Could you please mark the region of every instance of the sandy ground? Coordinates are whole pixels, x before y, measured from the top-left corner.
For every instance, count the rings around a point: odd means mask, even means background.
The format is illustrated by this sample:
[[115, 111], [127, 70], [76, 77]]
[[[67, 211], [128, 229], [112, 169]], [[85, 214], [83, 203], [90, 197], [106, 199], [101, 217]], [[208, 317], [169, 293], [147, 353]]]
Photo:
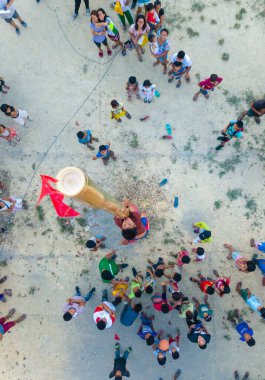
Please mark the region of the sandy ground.
[[[1, 21], [1, 74], [12, 87], [8, 96], [0, 95], [2, 101], [28, 110], [34, 121], [26, 128], [17, 127], [23, 140], [14, 148], [1, 140], [1, 167], [10, 173], [10, 194], [27, 200], [30, 208], [16, 215], [9, 233], [1, 247], [1, 260], [7, 260], [7, 266], [1, 268], [1, 274], [10, 276], [5, 286], [13, 289], [13, 298], [0, 306], [3, 316], [10, 307], [16, 307], [18, 313], [26, 312], [29, 318], [7, 335], [1, 343], [1, 379], [40, 380], [48, 379], [61, 380], [106, 379], [112, 369], [115, 333], [119, 334], [123, 348], [132, 344], [133, 351], [127, 363], [133, 379], [171, 380], [176, 368], [182, 368], [182, 380], [230, 380], [236, 367], [242, 374], [249, 369], [252, 380], [265, 379], [262, 361], [264, 354], [264, 325], [256, 314], [252, 314], [235, 291], [222, 299], [211, 297], [211, 304], [215, 311], [215, 319], [207, 326], [213, 338], [206, 352], [187, 341], [185, 323], [173, 313], [168, 316], [156, 314], [155, 327], [172, 333], [178, 325], [181, 330], [181, 357], [176, 363], [169, 359], [166, 368], [159, 368], [150, 349], [136, 335], [138, 320], [129, 330], [119, 324], [120, 307], [117, 312], [118, 319], [113, 328], [99, 334], [92, 320], [92, 312], [99, 300], [103, 287], [97, 269], [99, 259], [111, 249], [118, 249], [119, 259], [144, 269], [148, 257], [155, 259], [161, 254], [166, 259], [181, 246], [188, 246], [193, 237], [191, 227], [193, 222], [204, 220], [212, 227], [213, 243], [207, 246], [207, 261], [202, 264], [193, 263], [185, 268], [181, 289], [190, 296], [200, 296], [199, 290], [187, 280], [200, 269], [209, 275], [215, 267], [221, 274], [232, 275], [232, 289], [239, 279], [265, 302], [264, 290], [261, 286], [261, 276], [258, 270], [251, 275], [239, 274], [227, 260], [222, 244], [227, 240], [248, 256], [253, 255], [248, 243], [251, 237], [264, 238], [264, 126], [265, 118], [259, 127], [251, 119], [241, 144], [231, 144], [217, 154], [214, 149], [218, 131], [246, 107], [247, 101], [264, 96], [264, 0], [246, 1], [204, 1], [205, 8], [199, 11], [192, 1], [164, 1], [173, 53], [183, 48], [193, 60], [192, 81], [177, 90], [174, 84], [169, 85], [160, 67], [153, 68], [151, 56], [147, 52], [142, 63], [138, 62], [134, 50], [124, 58], [119, 54], [99, 61], [96, 49], [91, 40], [87, 19], [82, 5], [79, 19], [71, 22], [72, 1], [41, 1], [38, 6], [33, 0], [16, 0], [17, 9], [29, 25], [18, 38], [13, 29]], [[50, 202], [46, 200], [42, 203], [45, 213], [44, 221], [39, 220], [35, 207], [40, 188], [39, 174], [44, 173], [53, 176], [62, 168], [71, 165], [84, 168], [91, 177], [106, 190], [119, 197], [129, 195], [151, 215], [152, 228], [149, 238], [129, 247], [119, 246], [119, 231], [108, 214], [86, 209], [75, 202], [74, 206], [92, 226], [88, 233], [75, 222], [73, 234], [62, 233]], [[79, 120], [81, 127], [91, 129], [103, 144], [110, 140], [119, 160], [105, 168], [100, 161], [91, 162], [92, 152], [77, 143], [75, 120]], [[97, 293], [88, 305], [87, 312], [75, 321], [66, 324], [62, 318], [62, 303], [72, 294], [76, 283], [85, 291], [92, 285], [97, 286]], [[140, 82], [147, 78], [156, 84], [162, 96], [147, 106], [135, 99], [127, 105], [124, 88], [129, 75], [136, 75]], [[255, 332], [256, 346], [251, 348], [240, 342], [236, 333], [223, 319], [233, 306], [243, 309]], [[192, 100], [198, 77], [202, 79], [215, 71], [224, 78], [222, 85], [206, 100], [201, 97], [195, 105]], [[109, 119], [109, 102], [113, 98], [123, 101], [133, 118], [119, 126]], [[107, 234], [106, 248], [93, 255], [83, 248], [86, 238], [95, 232]], [[108, 2], [92, 1], [91, 9], [103, 6], [119, 24]], [[173, 141], [162, 141], [166, 122], [173, 127]], [[157, 184], [165, 177], [170, 183], [160, 190]], [[192, 38], [187, 35], [187, 27], [200, 34]], [[174, 196], [179, 196], [179, 208], [173, 209]], [[142, 124], [138, 118], [146, 114], [152, 117]], [[246, 10], [241, 19], [235, 18], [242, 8]], [[1, 121], [8, 126], [10, 122], [1, 114]], [[229, 61], [222, 60], [223, 53], [229, 54]], [[144, 296], [144, 305], [150, 305], [150, 299]], [[132, 275], [129, 268], [123, 274]]]

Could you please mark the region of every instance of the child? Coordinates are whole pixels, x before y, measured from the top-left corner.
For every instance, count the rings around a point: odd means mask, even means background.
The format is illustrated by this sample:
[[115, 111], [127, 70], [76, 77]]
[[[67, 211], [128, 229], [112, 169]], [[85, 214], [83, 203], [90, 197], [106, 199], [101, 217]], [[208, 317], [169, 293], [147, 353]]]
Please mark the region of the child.
[[20, 139], [18, 135], [17, 134], [16, 130], [12, 127], [9, 128], [4, 126], [5, 125], [0, 125], [0, 137], [6, 139], [9, 143], [9, 144], [13, 146], [17, 145], [13, 142], [13, 140], [16, 136], [16, 140], [19, 141]]
[[87, 145], [87, 146], [89, 149], [94, 150], [95, 148], [91, 145], [93, 140], [97, 142], [98, 142], [98, 138], [92, 136], [92, 134], [90, 130], [83, 130], [85, 131], [80, 131], [77, 133], [77, 137], [80, 144]]
[[146, 9], [147, 13], [146, 14], [146, 20], [151, 29], [151, 31], [155, 30], [155, 29], [157, 25], [160, 21], [159, 17], [156, 12], [155, 9], [154, 5], [151, 3], [150, 3], [146, 5]]
[[141, 339], [145, 340], [147, 345], [149, 345], [149, 346], [154, 344], [155, 340], [154, 338], [158, 335], [157, 334], [154, 329], [153, 324], [153, 322], [154, 316], [148, 316], [145, 314], [143, 312], [140, 318], [141, 320], [141, 324], [138, 330], [137, 334]]
[[132, 299], [135, 297], [140, 298], [142, 294], [141, 287], [142, 289], [143, 277], [139, 271], [138, 273], [134, 267], [132, 267], [132, 272], [134, 277], [131, 282], [131, 286], [130, 287], [131, 291], [128, 297], [131, 299]]
[[175, 338], [171, 338], [173, 337], [170, 335], [169, 336], [169, 350], [168, 350], [173, 359], [178, 359], [179, 357], [179, 350], [180, 352], [179, 345], [180, 335], [180, 331], [177, 327], [177, 334]]
[[206, 243], [211, 241], [212, 240], [211, 236], [211, 232], [210, 228], [205, 222], [201, 221], [200, 222], [194, 223], [192, 227], [193, 229], [194, 227], [194, 233], [199, 233], [199, 236], [192, 242], [195, 244], [202, 243]]
[[178, 81], [176, 85], [176, 86], [178, 89], [181, 85], [181, 79], [184, 74], [185, 74], [185, 69], [182, 64], [182, 62], [176, 61], [175, 61], [172, 66], [173, 68], [172, 73], [169, 78], [168, 81], [170, 83], [172, 82], [174, 78]]
[[222, 136], [220, 136], [216, 139], [222, 142], [221, 143], [221, 144], [216, 147], [216, 150], [219, 150], [223, 148], [227, 142], [233, 139], [233, 138], [237, 138], [238, 139], [243, 138], [243, 132], [244, 130], [242, 121], [230, 121], [227, 125], [221, 132]]
[[95, 160], [99, 158], [102, 158], [103, 164], [106, 165], [108, 164], [110, 157], [115, 161], [117, 159], [114, 152], [113, 151], [109, 149], [110, 145], [110, 141], [108, 145], [103, 145], [99, 146], [99, 150], [96, 156], [92, 157], [92, 160]]
[[140, 87], [139, 93], [141, 97], [144, 101], [146, 103], [151, 103], [153, 98], [155, 94], [155, 87], [157, 87], [148, 80], [145, 80], [141, 86]]
[[171, 256], [177, 259], [177, 264], [180, 268], [181, 267], [185, 264], [189, 264], [190, 262], [189, 252], [184, 249], [176, 254], [170, 254]]
[[121, 300], [125, 299], [126, 292], [129, 286], [128, 282], [128, 278], [124, 279], [126, 280], [112, 280], [111, 283], [113, 286], [112, 294], [114, 297], [117, 302], [117, 298], [121, 298]]
[[122, 103], [120, 103], [116, 100], [112, 100], [111, 103], [111, 119], [113, 119], [113, 118], [118, 122], [122, 122], [121, 117], [123, 117], [125, 114], [128, 119], [131, 119], [131, 115], [125, 110]]
[[163, 258], [159, 257], [157, 263], [155, 264], [149, 259], [148, 258], [148, 262], [152, 267], [155, 271], [154, 273], [155, 277], [160, 278], [164, 275], [164, 270], [169, 268], [173, 268], [175, 266], [173, 265], [166, 265]]
[[213, 310], [210, 309], [210, 305], [208, 301], [208, 295], [205, 295], [204, 299], [205, 303], [204, 304], [200, 304], [198, 300], [194, 297], [192, 298], [195, 304], [196, 309], [199, 317], [204, 319], [206, 322], [210, 322], [212, 320]]
[[99, 247], [104, 248], [105, 248], [105, 246], [102, 242], [106, 240], [106, 237], [102, 235], [95, 235], [95, 236], [90, 238], [86, 243], [86, 247], [92, 251], [96, 252], [97, 251]]
[[[7, 86], [3, 78], [1, 76], [0, 79], [0, 92], [4, 93], [5, 94], [9, 93], [7, 92], [9, 91], [5, 91], [7, 90], [11, 89], [9, 88], [11, 87]], [[6, 90], [3, 90], [4, 87]]]
[[205, 252], [203, 248], [201, 247], [197, 247], [199, 248], [193, 248], [192, 251], [194, 253], [196, 253], [196, 259], [193, 261], [199, 262], [204, 261], [206, 258]]
[[252, 238], [250, 241], [250, 246], [257, 249], [262, 252], [265, 253], [265, 242], [254, 241], [256, 240]]
[[14, 314], [16, 310], [13, 308], [11, 309], [10, 309], [7, 315], [3, 317], [0, 318], [0, 342], [3, 338], [4, 334], [12, 328], [12, 327], [26, 319], [26, 314], [23, 314], [18, 318], [16, 320], [7, 322], [7, 320], [11, 318]]
[[118, 16], [123, 26], [123, 30], [126, 31], [126, 18], [129, 25], [130, 26], [134, 23], [134, 19], [129, 7], [129, 0], [114, 0], [114, 4], [118, 3], [119, 1], [122, 11], [123, 12], [117, 12], [117, 11], [114, 7], [114, 9]]
[[146, 269], [146, 276], [142, 283], [142, 286], [141, 291], [148, 293], [146, 294], [150, 294], [152, 293], [154, 288], [156, 284], [155, 276], [153, 270], [151, 266], [147, 266]]
[[29, 116], [26, 110], [17, 109], [14, 107], [7, 104], [2, 104], [0, 107], [1, 110], [5, 115], [10, 117], [19, 124], [25, 126], [26, 126], [26, 122], [27, 120], [32, 121]]
[[176, 272], [169, 276], [165, 274], [165, 278], [166, 277], [170, 280], [164, 283], [167, 285], [169, 285], [169, 294], [170, 292], [173, 299], [173, 300], [178, 301], [179, 301], [181, 297], [180, 294], [178, 284], [181, 281], [182, 275]]
[[158, 54], [159, 50], [157, 41], [157, 37], [153, 34], [149, 34], [148, 37], [148, 39], [150, 43], [150, 49], [152, 54]]
[[218, 272], [217, 270], [213, 270], [214, 275], [217, 277], [217, 281], [214, 281], [214, 288], [217, 294], [221, 297], [225, 294], [227, 294], [231, 291], [229, 286], [231, 279], [227, 277], [220, 277]]
[[209, 278], [200, 274], [199, 276], [198, 274], [199, 280], [191, 277], [190, 280], [192, 282], [193, 282], [197, 283], [202, 292], [206, 294], [213, 295], [214, 293], [214, 282]]
[[132, 97], [132, 95], [136, 95], [137, 99], [140, 99], [139, 90], [139, 86], [137, 80], [135, 76], [130, 76], [126, 85], [126, 88], [125, 88], [127, 92], [128, 100], [131, 101]]
[[153, 307], [158, 311], [162, 311], [162, 313], [167, 314], [170, 310], [171, 312], [172, 308], [167, 299], [167, 294], [166, 296], [167, 290], [167, 286], [165, 282], [163, 282], [161, 283], [162, 287], [162, 294], [156, 293], [152, 296]]
[[231, 260], [231, 258], [234, 262], [236, 267], [239, 271], [247, 273], [255, 271], [256, 267], [255, 261], [242, 257], [239, 252], [236, 252], [234, 247], [232, 245], [225, 243], [224, 246], [226, 248], [229, 250], [229, 255], [228, 253], [227, 259]]
[[208, 100], [209, 96], [208, 92], [209, 90], [214, 91], [214, 88], [219, 85], [222, 81], [223, 79], [216, 74], [211, 74], [211, 76], [203, 81], [199, 82], [198, 84], [200, 88], [200, 90], [194, 94], [193, 101], [196, 101], [200, 93], [204, 95]]

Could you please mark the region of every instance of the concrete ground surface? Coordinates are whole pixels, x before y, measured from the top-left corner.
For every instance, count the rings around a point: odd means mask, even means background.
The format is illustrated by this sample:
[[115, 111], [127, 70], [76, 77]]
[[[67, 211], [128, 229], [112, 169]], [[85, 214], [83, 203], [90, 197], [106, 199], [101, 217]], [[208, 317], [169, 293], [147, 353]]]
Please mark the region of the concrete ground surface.
[[[239, 143], [229, 143], [220, 153], [215, 151], [217, 133], [231, 120], [236, 118], [252, 99], [264, 97], [264, 0], [218, 1], [163, 1], [172, 53], [185, 49], [193, 61], [190, 85], [184, 81], [179, 89], [163, 75], [161, 67], [152, 67], [153, 60], [147, 49], [143, 62], [139, 62], [133, 50], [123, 57], [119, 51], [113, 51], [113, 56], [99, 59], [89, 31], [89, 21], [81, 4], [79, 19], [72, 21], [73, 1], [51, 1], [15, 0], [17, 10], [29, 25], [18, 37], [11, 27], [1, 20], [1, 75], [11, 87], [8, 95], [0, 94], [0, 101], [28, 110], [33, 120], [26, 128], [16, 126], [22, 140], [14, 147], [1, 140], [1, 168], [10, 174], [10, 195], [26, 198], [29, 208], [15, 215], [1, 248], [1, 261], [8, 264], [1, 267], [1, 275], [8, 274], [8, 281], [0, 288], [13, 288], [13, 297], [1, 305], [0, 311], [3, 316], [11, 307], [17, 308], [17, 316], [25, 312], [28, 318], [1, 341], [1, 379], [8, 380], [66, 380], [107, 379], [113, 365], [115, 332], [121, 337], [121, 349], [133, 345], [127, 364], [132, 379], [171, 380], [178, 367], [182, 370], [181, 380], [231, 380], [235, 369], [243, 375], [248, 369], [251, 380], [265, 379], [262, 360], [264, 356], [264, 324], [258, 315], [252, 313], [235, 291], [236, 282], [240, 281], [265, 303], [265, 297], [259, 270], [251, 274], [239, 273], [227, 259], [223, 242], [229, 242], [248, 258], [255, 252], [249, 246], [249, 238], [265, 239], [264, 224], [264, 117], [258, 127], [253, 120], [246, 120], [245, 138]], [[192, 223], [204, 219], [212, 228], [213, 242], [206, 246], [207, 260], [199, 264], [193, 262], [182, 271], [181, 290], [190, 297], [201, 296], [199, 289], [188, 278], [199, 270], [210, 275], [215, 268], [222, 274], [232, 276], [231, 293], [221, 299], [216, 295], [209, 298], [215, 313], [212, 323], [206, 324], [213, 339], [204, 352], [187, 340], [185, 322], [175, 314], [162, 315], [152, 310], [150, 298], [143, 296], [144, 310], [155, 315], [154, 326], [172, 334], [178, 325], [181, 331], [180, 360], [169, 359], [164, 369], [158, 365], [149, 347], [137, 337], [138, 319], [131, 328], [124, 328], [119, 321], [122, 304], [117, 310], [117, 320], [112, 328], [103, 332], [97, 331], [92, 316], [94, 308], [99, 302], [103, 288], [98, 271], [98, 261], [111, 249], [118, 249], [118, 259], [131, 264], [123, 273], [132, 277], [130, 266], [144, 270], [148, 258], [164, 257], [166, 261], [172, 260], [170, 254], [193, 240]], [[61, 168], [72, 165], [82, 168], [103, 188], [119, 198], [129, 196], [150, 215], [151, 229], [149, 238], [128, 247], [119, 246], [120, 235], [111, 215], [89, 209], [73, 201], [73, 206], [81, 213], [89, 230], [75, 222], [73, 234], [62, 233], [50, 201], [46, 198], [42, 204], [45, 214], [44, 220], [40, 221], [35, 208], [40, 189], [39, 173], [55, 176]], [[119, 160], [105, 168], [100, 161], [91, 161], [92, 153], [76, 141], [76, 119], [82, 129], [91, 129], [102, 144], [110, 141]], [[86, 313], [68, 324], [62, 320], [62, 304], [72, 295], [76, 284], [84, 291], [95, 285], [98, 291], [87, 305]], [[126, 100], [125, 85], [129, 75], [135, 75], [140, 83], [147, 79], [156, 84], [161, 96], [148, 105], [135, 99], [130, 103]], [[235, 307], [242, 309], [255, 333], [256, 345], [251, 348], [239, 341], [239, 336], [225, 319], [228, 311]], [[213, 72], [223, 77], [221, 85], [207, 100], [201, 97], [194, 104], [192, 97], [197, 88], [198, 78], [203, 79]], [[123, 102], [133, 118], [118, 125], [110, 118], [110, 101], [115, 98]], [[92, 254], [84, 248], [84, 243], [91, 234], [103, 232], [107, 237], [105, 249]], [[90, 10], [104, 7], [120, 29], [123, 41], [129, 38], [123, 31], [109, 1], [91, 1]], [[167, 122], [173, 129], [173, 140], [161, 140]], [[11, 127], [10, 120], [1, 114], [0, 122]], [[169, 184], [160, 189], [157, 184], [165, 177]], [[173, 208], [174, 196], [179, 196], [179, 208]], [[151, 115], [147, 122], [139, 122], [139, 116]], [[230, 55], [228, 60], [221, 59], [224, 53]]]

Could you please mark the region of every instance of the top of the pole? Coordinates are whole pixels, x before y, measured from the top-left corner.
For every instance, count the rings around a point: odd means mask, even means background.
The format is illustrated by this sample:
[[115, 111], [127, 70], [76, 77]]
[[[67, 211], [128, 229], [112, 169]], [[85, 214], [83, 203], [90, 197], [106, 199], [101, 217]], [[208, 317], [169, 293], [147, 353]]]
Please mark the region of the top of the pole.
[[80, 191], [84, 188], [86, 180], [85, 177], [84, 173], [79, 168], [73, 167], [67, 167], [59, 171], [56, 177], [58, 181], [56, 185], [57, 189], [62, 193], [66, 195], [66, 196], [73, 197], [80, 193]]

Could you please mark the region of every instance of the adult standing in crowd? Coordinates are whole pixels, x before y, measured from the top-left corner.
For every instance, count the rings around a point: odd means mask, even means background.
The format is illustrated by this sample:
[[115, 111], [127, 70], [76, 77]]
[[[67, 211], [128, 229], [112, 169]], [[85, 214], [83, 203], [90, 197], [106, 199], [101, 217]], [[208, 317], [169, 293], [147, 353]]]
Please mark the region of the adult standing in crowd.
[[143, 61], [142, 54], [146, 53], [145, 52], [144, 48], [142, 47], [141, 40], [142, 40], [146, 37], [148, 41], [147, 36], [150, 30], [150, 28], [146, 21], [144, 16], [140, 14], [136, 17], [135, 24], [131, 25], [129, 29], [129, 33], [133, 43], [134, 43], [136, 51], [139, 61]]
[[[77, 18], [79, 10], [81, 4], [81, 0], [75, 0], [75, 9], [72, 17], [73, 19], [73, 20]], [[90, 15], [89, 2], [89, 0], [84, 0], [85, 5], [86, 9], [86, 14], [89, 18]]]
[[0, 18], [4, 19], [5, 21], [14, 27], [17, 34], [20, 35], [20, 30], [18, 26], [16, 24], [13, 19], [18, 19], [22, 26], [27, 27], [27, 23], [26, 22], [22, 20], [16, 9], [14, 5], [13, 6], [14, 0], [0, 0]]
[[101, 43], [105, 46], [107, 50], [107, 54], [110, 56], [112, 52], [108, 44], [106, 36], [106, 27], [103, 25], [101, 25], [98, 16], [98, 12], [94, 9], [91, 13], [91, 20], [90, 27], [93, 38], [93, 41], [97, 47], [99, 51], [99, 57], [102, 58], [103, 56], [103, 51], [101, 47]]
[[[192, 66], [192, 62], [188, 54], [187, 54], [183, 51], [179, 51], [179, 52], [172, 55], [170, 64], [171, 64], [172, 67], [175, 62], [181, 62], [183, 67], [185, 70], [185, 78], [187, 82], [190, 82], [190, 71]], [[170, 70], [169, 73], [170, 75], [172, 72], [172, 70]]]
[[158, 52], [157, 54], [153, 53], [152, 54], [155, 59], [156, 57], [156, 62], [153, 63], [153, 66], [156, 66], [160, 64], [163, 66], [163, 74], [167, 74], [167, 67], [168, 61], [167, 59], [170, 48], [169, 42], [168, 39], [168, 30], [164, 28], [165, 29], [162, 29], [160, 34], [158, 38], [157, 37]]

